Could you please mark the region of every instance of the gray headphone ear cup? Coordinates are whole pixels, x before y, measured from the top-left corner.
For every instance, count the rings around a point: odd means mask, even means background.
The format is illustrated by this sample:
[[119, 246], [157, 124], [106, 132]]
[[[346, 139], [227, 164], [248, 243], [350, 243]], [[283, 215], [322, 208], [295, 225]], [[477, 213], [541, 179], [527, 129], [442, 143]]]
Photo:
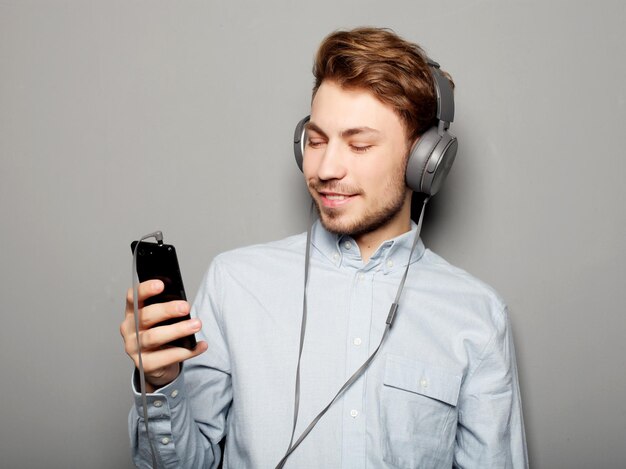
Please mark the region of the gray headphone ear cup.
[[445, 131], [433, 152], [426, 166], [422, 179], [422, 186], [427, 194], [431, 196], [436, 194], [439, 190], [444, 182], [448, 174], [455, 159], [458, 147], [458, 140], [451, 134]]
[[415, 192], [423, 192], [422, 187], [422, 178], [424, 170], [433, 151], [440, 139], [439, 135], [436, 128], [432, 127], [422, 134], [411, 150], [407, 164], [405, 180], [408, 187]]
[[297, 125], [295, 129], [294, 136], [294, 154], [296, 162], [301, 172], [303, 170], [303, 163], [304, 145], [306, 144], [305, 127], [306, 123], [310, 120], [310, 116], [306, 116], [306, 117], [300, 120]]
[[421, 136], [414, 146], [407, 162], [406, 179], [407, 186], [415, 192], [423, 193], [429, 196], [435, 195], [443, 183], [454, 161], [458, 146], [457, 138], [446, 131], [441, 135], [436, 127], [432, 127]]

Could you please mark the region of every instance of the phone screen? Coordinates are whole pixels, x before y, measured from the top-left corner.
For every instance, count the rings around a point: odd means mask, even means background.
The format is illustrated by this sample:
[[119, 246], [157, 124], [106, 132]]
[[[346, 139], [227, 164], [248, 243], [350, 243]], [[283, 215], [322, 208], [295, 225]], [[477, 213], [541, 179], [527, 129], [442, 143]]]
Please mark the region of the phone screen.
[[[137, 273], [140, 282], [156, 279], [161, 280], [164, 285], [164, 290], [159, 294], [144, 300], [144, 306], [176, 300], [187, 300], [175, 249], [173, 245], [141, 242], [137, 250]], [[172, 341], [168, 345], [192, 349], [197, 345], [194, 334]], [[154, 326], [168, 325], [190, 318], [190, 314], [164, 321]], [[131, 251], [134, 252], [137, 241], [131, 243]]]

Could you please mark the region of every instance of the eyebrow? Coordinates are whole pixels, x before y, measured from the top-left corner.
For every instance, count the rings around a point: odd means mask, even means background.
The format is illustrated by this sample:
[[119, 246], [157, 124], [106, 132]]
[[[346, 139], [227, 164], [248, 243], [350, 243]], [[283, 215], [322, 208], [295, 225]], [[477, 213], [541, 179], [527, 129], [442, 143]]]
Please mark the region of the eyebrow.
[[[342, 138], [349, 137], [354, 135], [365, 134], [379, 134], [381, 133], [377, 130], [366, 126], [362, 126], [343, 130], [340, 134]], [[326, 133], [317, 125], [314, 122], [310, 121], [305, 125], [306, 130], [311, 130], [321, 135], [326, 138], [328, 137]]]

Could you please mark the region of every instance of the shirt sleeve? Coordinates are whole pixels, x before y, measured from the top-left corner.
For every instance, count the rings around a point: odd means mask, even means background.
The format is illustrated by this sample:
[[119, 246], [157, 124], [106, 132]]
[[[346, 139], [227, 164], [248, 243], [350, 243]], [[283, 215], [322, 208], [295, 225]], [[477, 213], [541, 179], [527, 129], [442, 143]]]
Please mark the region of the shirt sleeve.
[[528, 461], [514, 346], [506, 308], [498, 318], [496, 329], [481, 356], [476, 366], [463, 383], [459, 400], [459, 414], [454, 461], [454, 466], [463, 469], [493, 467], [505, 469], [520, 469], [528, 467]]
[[[185, 362], [178, 377], [172, 382], [147, 396], [148, 415], [150, 436], [160, 464], [166, 468], [216, 468], [221, 458], [219, 443], [226, 433], [226, 418], [232, 397], [230, 367], [225, 341], [218, 321], [219, 289], [215, 263], [212, 263], [192, 307], [191, 315], [199, 317], [203, 323], [203, 329], [197, 336], [199, 340], [206, 340], [209, 346], [208, 351]], [[140, 393], [135, 389], [137, 380], [133, 379], [133, 389], [135, 401], [129, 416], [129, 428], [133, 461], [138, 468], [150, 468], [152, 463], [150, 444], [145, 427]]]

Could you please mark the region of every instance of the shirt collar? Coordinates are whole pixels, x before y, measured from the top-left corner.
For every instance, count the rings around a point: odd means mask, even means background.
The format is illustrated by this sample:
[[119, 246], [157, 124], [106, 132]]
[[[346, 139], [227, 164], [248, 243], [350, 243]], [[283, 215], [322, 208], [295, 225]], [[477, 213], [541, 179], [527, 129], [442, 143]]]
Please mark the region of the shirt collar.
[[[406, 267], [407, 262], [416, 233], [417, 225], [411, 220], [411, 230], [396, 237], [382, 243], [373, 254], [367, 264], [363, 264], [358, 246], [352, 237], [345, 235], [338, 235], [328, 232], [318, 219], [314, 224], [312, 230], [312, 244], [315, 249], [330, 262], [337, 267], [350, 267], [365, 271], [375, 269], [380, 270], [385, 274]], [[421, 239], [419, 238], [410, 263], [415, 262], [421, 258], [425, 249]]]

